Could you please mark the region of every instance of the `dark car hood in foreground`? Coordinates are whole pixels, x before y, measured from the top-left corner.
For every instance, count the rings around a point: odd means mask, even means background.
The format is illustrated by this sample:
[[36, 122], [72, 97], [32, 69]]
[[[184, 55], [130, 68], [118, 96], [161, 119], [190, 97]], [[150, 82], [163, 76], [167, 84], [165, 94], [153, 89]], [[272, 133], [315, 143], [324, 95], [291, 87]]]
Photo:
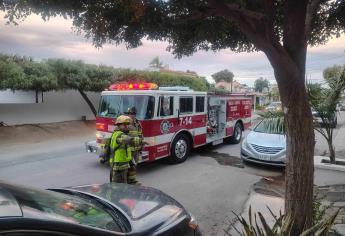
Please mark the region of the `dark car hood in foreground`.
[[107, 201], [124, 213], [131, 223], [132, 228], [131, 233], [147, 231], [151, 233], [167, 226], [171, 224], [175, 225], [184, 220], [189, 220], [190, 216], [180, 203], [169, 196], [158, 190], [147, 187], [141, 187], [124, 184], [109, 184], [80, 186], [71, 188], [70, 190], [86, 193], [99, 197]]

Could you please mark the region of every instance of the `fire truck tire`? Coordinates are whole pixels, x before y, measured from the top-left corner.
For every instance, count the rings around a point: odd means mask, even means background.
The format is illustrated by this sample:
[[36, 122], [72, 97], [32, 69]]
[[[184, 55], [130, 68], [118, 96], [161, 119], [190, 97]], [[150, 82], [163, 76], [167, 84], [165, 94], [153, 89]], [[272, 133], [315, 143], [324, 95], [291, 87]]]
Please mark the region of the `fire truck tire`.
[[242, 136], [242, 125], [240, 123], [236, 123], [234, 128], [234, 132], [232, 136], [230, 137], [229, 141], [234, 144], [237, 144], [241, 142]]
[[170, 163], [175, 164], [184, 162], [188, 157], [190, 152], [191, 146], [191, 142], [188, 136], [184, 134], [180, 134], [178, 135], [177, 135], [172, 143], [171, 150]]

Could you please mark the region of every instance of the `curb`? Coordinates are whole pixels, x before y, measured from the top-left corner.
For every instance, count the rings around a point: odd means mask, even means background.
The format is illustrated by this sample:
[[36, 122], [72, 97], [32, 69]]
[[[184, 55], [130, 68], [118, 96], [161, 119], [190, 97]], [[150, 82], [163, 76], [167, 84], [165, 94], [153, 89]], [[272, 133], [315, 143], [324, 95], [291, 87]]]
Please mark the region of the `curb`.
[[322, 169], [337, 171], [345, 172], [345, 166], [333, 164], [327, 163], [322, 163], [323, 158], [324, 159], [327, 159], [327, 157], [323, 156], [314, 156], [314, 164], [315, 168]]

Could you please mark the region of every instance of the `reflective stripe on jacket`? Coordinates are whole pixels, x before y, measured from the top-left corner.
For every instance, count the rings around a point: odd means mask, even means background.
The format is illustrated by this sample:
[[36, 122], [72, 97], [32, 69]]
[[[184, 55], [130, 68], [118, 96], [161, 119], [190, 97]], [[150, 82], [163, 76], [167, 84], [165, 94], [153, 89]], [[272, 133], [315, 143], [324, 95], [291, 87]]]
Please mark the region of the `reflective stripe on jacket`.
[[131, 144], [132, 150], [134, 151], [138, 151], [142, 150], [142, 141], [143, 139], [142, 128], [138, 120], [136, 118], [131, 124], [129, 127], [129, 131], [128, 135], [135, 138]]

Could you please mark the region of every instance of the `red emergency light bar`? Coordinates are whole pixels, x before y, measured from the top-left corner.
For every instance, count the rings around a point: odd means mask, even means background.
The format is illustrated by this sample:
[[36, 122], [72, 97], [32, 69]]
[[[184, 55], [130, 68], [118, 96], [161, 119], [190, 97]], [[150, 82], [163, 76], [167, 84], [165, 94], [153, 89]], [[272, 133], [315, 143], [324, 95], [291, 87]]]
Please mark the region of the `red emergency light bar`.
[[158, 85], [154, 83], [121, 83], [117, 84], [112, 84], [109, 88], [109, 90], [115, 91], [118, 90], [153, 90], [158, 88]]

